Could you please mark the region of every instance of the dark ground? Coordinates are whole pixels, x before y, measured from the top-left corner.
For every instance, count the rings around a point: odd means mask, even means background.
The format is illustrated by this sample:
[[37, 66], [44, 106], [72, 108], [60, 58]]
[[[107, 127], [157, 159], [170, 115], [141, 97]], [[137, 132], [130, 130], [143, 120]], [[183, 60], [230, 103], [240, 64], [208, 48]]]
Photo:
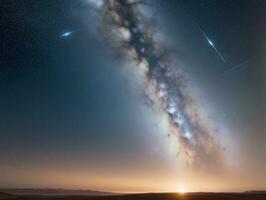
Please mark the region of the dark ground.
[[119, 195], [107, 196], [66, 196], [61, 195], [53, 196], [39, 196], [35, 195], [31, 196], [21, 195], [22, 196], [9, 195], [0, 193], [0, 199], [3, 200], [7, 199], [26, 200], [266, 200], [266, 194], [260, 193], [189, 193], [185, 194], [167, 193], [160, 193], [140, 194]]

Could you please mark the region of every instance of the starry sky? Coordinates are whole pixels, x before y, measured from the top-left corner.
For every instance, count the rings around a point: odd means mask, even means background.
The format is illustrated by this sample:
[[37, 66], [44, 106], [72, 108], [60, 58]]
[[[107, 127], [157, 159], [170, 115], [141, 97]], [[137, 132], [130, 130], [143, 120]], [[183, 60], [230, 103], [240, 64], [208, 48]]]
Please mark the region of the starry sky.
[[[218, 141], [200, 145], [195, 145], [204, 136], [196, 131], [195, 136], [185, 136], [179, 133], [179, 126], [171, 122], [175, 119], [168, 106], [168, 100], [164, 108], [164, 100], [156, 97], [146, 89], [151, 86], [150, 79], [157, 83], [162, 80], [156, 74], [145, 78], [137, 72], [136, 67], [142, 66], [138, 59], [147, 57], [139, 52], [138, 58], [134, 61], [126, 56], [128, 54], [109, 30], [116, 26], [104, 18], [104, 13], [117, 13], [135, 20], [134, 15], [123, 15], [117, 11], [118, 2], [113, 12], [112, 3], [105, 5], [109, 1], [81, 0], [54, 1], [50, 0], [2, 0], [0, 4], [0, 130], [0, 187], [88, 188], [101, 190], [125, 192], [162, 191], [177, 191], [181, 187], [189, 191], [240, 191], [266, 188], [266, 150], [265, 63], [265, 15], [266, 3], [262, 0], [249, 1], [245, 0], [166, 0], [144, 1], [139, 9], [147, 25], [142, 33], [148, 30], [155, 35], [151, 42], [146, 42], [150, 47], [159, 46], [160, 50], [166, 48], [173, 60], [161, 61], [167, 63], [179, 63], [173, 69], [183, 69], [185, 78], [171, 86], [174, 91], [183, 86], [196, 103], [186, 105], [195, 107], [206, 117], [197, 119], [197, 125], [208, 124], [211, 128], [203, 138]], [[183, 155], [192, 153], [194, 160], [200, 158], [200, 162], [189, 162]], [[188, 127], [194, 127], [194, 119], [186, 113]], [[219, 149], [220, 160], [216, 162], [211, 152]], [[139, 44], [135, 41], [130, 47], [136, 50]], [[171, 75], [168, 81], [178, 77]], [[152, 64], [143, 64], [151, 68]], [[188, 112], [185, 107], [182, 112]]]

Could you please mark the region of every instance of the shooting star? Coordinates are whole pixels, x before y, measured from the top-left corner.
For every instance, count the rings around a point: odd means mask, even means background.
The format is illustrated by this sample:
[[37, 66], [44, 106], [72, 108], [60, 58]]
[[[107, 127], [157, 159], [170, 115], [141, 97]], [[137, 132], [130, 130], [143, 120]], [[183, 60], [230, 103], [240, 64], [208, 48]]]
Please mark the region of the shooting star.
[[248, 63], [251, 59], [252, 58], [248, 59], [238, 64], [231, 67], [222, 74], [224, 75], [233, 71], [242, 67]]
[[198, 26], [199, 30], [202, 34], [204, 37], [215, 51], [224, 63], [226, 63], [226, 61], [224, 57], [218, 50], [214, 45], [214, 43], [208, 38], [207, 34], [203, 31], [199, 25]]
[[73, 33], [73, 31], [69, 31], [68, 32], [64, 32], [62, 35], [61, 33], [61, 37], [65, 37], [63, 38], [71, 36]]

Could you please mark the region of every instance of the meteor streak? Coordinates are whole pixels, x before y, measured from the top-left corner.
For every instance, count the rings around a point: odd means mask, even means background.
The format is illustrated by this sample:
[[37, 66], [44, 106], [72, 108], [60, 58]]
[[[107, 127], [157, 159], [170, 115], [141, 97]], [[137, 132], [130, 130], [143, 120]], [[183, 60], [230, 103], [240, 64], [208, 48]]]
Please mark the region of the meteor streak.
[[61, 37], [68, 37], [72, 35], [73, 33], [73, 31], [69, 31], [67, 32], [63, 32], [65, 33], [61, 34]]
[[231, 67], [231, 68], [224, 72], [224, 74], [230, 73], [231, 72], [242, 67], [247, 64], [250, 60], [251, 59], [248, 59], [236, 65]]
[[224, 63], [226, 63], [226, 61], [224, 57], [223, 56], [214, 45], [212, 41], [208, 38], [207, 34], [198, 26], [199, 30], [202, 34], [204, 37], [215, 51]]

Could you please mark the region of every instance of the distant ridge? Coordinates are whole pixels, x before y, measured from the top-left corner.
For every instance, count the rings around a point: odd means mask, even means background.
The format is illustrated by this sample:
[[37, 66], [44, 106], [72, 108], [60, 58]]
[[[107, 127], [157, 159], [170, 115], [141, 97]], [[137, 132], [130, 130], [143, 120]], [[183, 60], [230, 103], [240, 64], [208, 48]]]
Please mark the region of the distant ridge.
[[259, 190], [255, 191], [257, 190], [253, 190], [251, 191], [246, 191], [243, 193], [257, 194], [266, 194], [266, 190]]
[[0, 192], [0, 199], [9, 199], [16, 198], [14, 196], [6, 193]]
[[88, 190], [82, 190], [64, 189], [53, 189], [45, 188], [47, 189], [41, 188], [42, 189], [36, 188], [3, 188], [5, 189], [0, 189], [0, 194], [2, 193], [6, 193], [16, 195], [89, 195], [93, 196], [106, 195], [115, 195], [116, 193], [107, 192], [92, 190], [86, 189]]

